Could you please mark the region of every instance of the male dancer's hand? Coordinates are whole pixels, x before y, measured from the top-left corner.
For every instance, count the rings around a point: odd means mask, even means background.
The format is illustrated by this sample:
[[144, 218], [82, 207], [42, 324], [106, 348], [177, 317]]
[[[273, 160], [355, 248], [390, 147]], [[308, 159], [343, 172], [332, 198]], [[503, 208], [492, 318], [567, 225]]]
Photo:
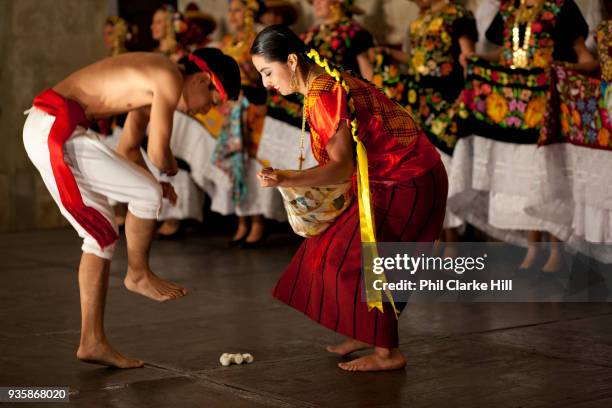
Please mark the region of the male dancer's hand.
[[166, 182], [160, 182], [160, 184], [162, 188], [162, 197], [168, 199], [173, 206], [175, 206], [177, 202], [177, 195], [173, 187], [170, 183]]
[[163, 174], [167, 175], [168, 176], [175, 176], [178, 172], [178, 164], [175, 158], [172, 156], [169, 160], [170, 162], [163, 170]]

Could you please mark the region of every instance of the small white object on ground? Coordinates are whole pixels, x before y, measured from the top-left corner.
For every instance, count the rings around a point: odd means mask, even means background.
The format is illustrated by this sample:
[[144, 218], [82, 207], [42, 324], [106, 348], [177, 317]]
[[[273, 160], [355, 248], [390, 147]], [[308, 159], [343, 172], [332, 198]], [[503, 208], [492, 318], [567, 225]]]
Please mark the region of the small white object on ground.
[[219, 360], [222, 366], [226, 367], [232, 364], [240, 365], [244, 363], [249, 364], [254, 361], [254, 357], [249, 353], [239, 354], [241, 353], [236, 353], [232, 354], [228, 353], [224, 353], [220, 356]]
[[230, 354], [231, 362], [235, 364], [240, 365], [242, 364], [244, 360], [241, 354]]
[[222, 366], [229, 366], [231, 363], [231, 359], [230, 354], [226, 353], [223, 353], [220, 358], [219, 360]]

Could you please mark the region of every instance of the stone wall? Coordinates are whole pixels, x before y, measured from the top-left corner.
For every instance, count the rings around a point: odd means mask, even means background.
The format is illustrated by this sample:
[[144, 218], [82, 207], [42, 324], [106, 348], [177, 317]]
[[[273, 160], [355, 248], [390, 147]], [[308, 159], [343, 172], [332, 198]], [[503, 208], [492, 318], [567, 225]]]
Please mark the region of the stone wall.
[[2, 143], [0, 150], [0, 231], [10, 231], [59, 226], [65, 224], [36, 171], [27, 158], [22, 141], [22, 129], [25, 118], [22, 111], [29, 108], [33, 97], [42, 90], [53, 85], [73, 71], [102, 58], [105, 54], [101, 38], [101, 29], [108, 10], [108, 2], [104, 0], [0, 0], [0, 98], [0, 139]]

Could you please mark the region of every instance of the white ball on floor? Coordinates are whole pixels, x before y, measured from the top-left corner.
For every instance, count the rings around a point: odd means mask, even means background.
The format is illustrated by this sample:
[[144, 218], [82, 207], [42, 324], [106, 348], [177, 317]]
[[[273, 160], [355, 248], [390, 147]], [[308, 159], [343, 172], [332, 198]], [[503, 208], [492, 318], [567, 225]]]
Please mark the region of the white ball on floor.
[[232, 354], [231, 357], [231, 361], [236, 364], [239, 365], [240, 365], [243, 363], [244, 359], [242, 355], [240, 354]]
[[231, 359], [230, 354], [226, 353], [223, 353], [220, 358], [219, 360], [222, 366], [229, 366], [231, 363]]

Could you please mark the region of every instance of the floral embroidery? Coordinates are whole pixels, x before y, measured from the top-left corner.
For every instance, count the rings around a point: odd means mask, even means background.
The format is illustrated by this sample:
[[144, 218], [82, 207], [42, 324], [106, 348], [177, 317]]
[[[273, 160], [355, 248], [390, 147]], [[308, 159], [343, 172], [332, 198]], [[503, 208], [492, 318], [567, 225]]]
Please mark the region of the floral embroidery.
[[[430, 139], [439, 148], [450, 153], [456, 143], [458, 130], [456, 119], [458, 107], [454, 99], [456, 94], [449, 99], [448, 88], [455, 84], [449, 79], [457, 65], [452, 52], [453, 37], [458, 35], [452, 31], [456, 20], [466, 18], [473, 19], [472, 14], [464, 7], [452, 3], [437, 12], [425, 11], [409, 27], [411, 47], [411, 53], [406, 73], [402, 72], [399, 66], [390, 62], [389, 55], [377, 54], [374, 74], [373, 83], [383, 90], [387, 97], [399, 103], [407, 109], [427, 133]], [[447, 96], [442, 96], [445, 91]]]
[[556, 142], [567, 142], [588, 147], [612, 150], [610, 135], [612, 131], [612, 125], [610, 121], [610, 113], [606, 106], [604, 82], [596, 78], [589, 77], [560, 65], [554, 65], [552, 69], [554, 88], [552, 89], [553, 95], [549, 108], [546, 112], [546, 120], [545, 125], [542, 129], [539, 144], [546, 144]]
[[[508, 105], [505, 98], [499, 94], [493, 93], [489, 93], [485, 100], [486, 113], [491, 120], [497, 124], [499, 124], [505, 119], [509, 112]], [[513, 117], [509, 117], [511, 124]]]
[[[536, 12], [535, 19], [530, 23], [531, 31], [527, 51], [527, 58], [529, 62], [529, 69], [512, 69], [513, 61], [513, 47], [512, 32], [517, 16], [519, 2], [512, 0], [502, 1], [499, 12], [504, 22], [503, 37], [503, 50], [500, 65], [474, 58], [469, 61], [466, 88], [462, 93], [461, 112], [462, 117], [471, 117], [475, 122], [507, 129], [537, 132], [532, 136], [516, 134], [516, 142], [525, 142], [533, 137], [533, 143], [545, 126], [545, 120], [549, 103], [550, 89], [550, 75], [546, 72], [553, 59], [554, 43], [552, 36], [564, 0], [546, 0]], [[579, 116], [573, 120], [583, 120]], [[568, 123], [561, 126], [572, 126]]]
[[612, 82], [612, 19], [610, 20], [604, 21], [598, 26], [597, 33], [597, 41], [602, 75], [602, 79], [608, 82]]
[[410, 26], [410, 44], [412, 53], [409, 65], [409, 72], [415, 75], [447, 76], [452, 72], [454, 60], [451, 52], [453, 29], [453, 25], [456, 20], [467, 17], [472, 18], [471, 13], [464, 7], [450, 3], [447, 7], [435, 12], [425, 11]]
[[[556, 23], [556, 18], [563, 6], [564, 0], [547, 0], [542, 4], [539, 15], [531, 25], [531, 36], [529, 40], [527, 55], [532, 67], [543, 68], [547, 68], [551, 63], [553, 59], [554, 41], [552, 37], [553, 30]], [[513, 54], [512, 29], [514, 25], [518, 9], [518, 2], [514, 0], [508, 0], [501, 3], [499, 12], [504, 22], [502, 64], [508, 66], [512, 66]]]
[[466, 87], [462, 94], [461, 113], [463, 117], [471, 116], [490, 125], [496, 125], [504, 128], [527, 129], [539, 129], [543, 124], [547, 103], [548, 76], [541, 69], [525, 70], [513, 70], [509, 68], [498, 66], [477, 58], [473, 58], [469, 61]]
[[301, 39], [309, 46], [317, 50], [321, 56], [339, 66], [343, 66], [345, 62], [344, 59], [348, 50], [352, 46], [352, 41], [357, 33], [364, 30], [358, 23], [348, 17], [344, 17], [336, 23], [332, 25], [325, 25], [315, 26], [301, 36]]

